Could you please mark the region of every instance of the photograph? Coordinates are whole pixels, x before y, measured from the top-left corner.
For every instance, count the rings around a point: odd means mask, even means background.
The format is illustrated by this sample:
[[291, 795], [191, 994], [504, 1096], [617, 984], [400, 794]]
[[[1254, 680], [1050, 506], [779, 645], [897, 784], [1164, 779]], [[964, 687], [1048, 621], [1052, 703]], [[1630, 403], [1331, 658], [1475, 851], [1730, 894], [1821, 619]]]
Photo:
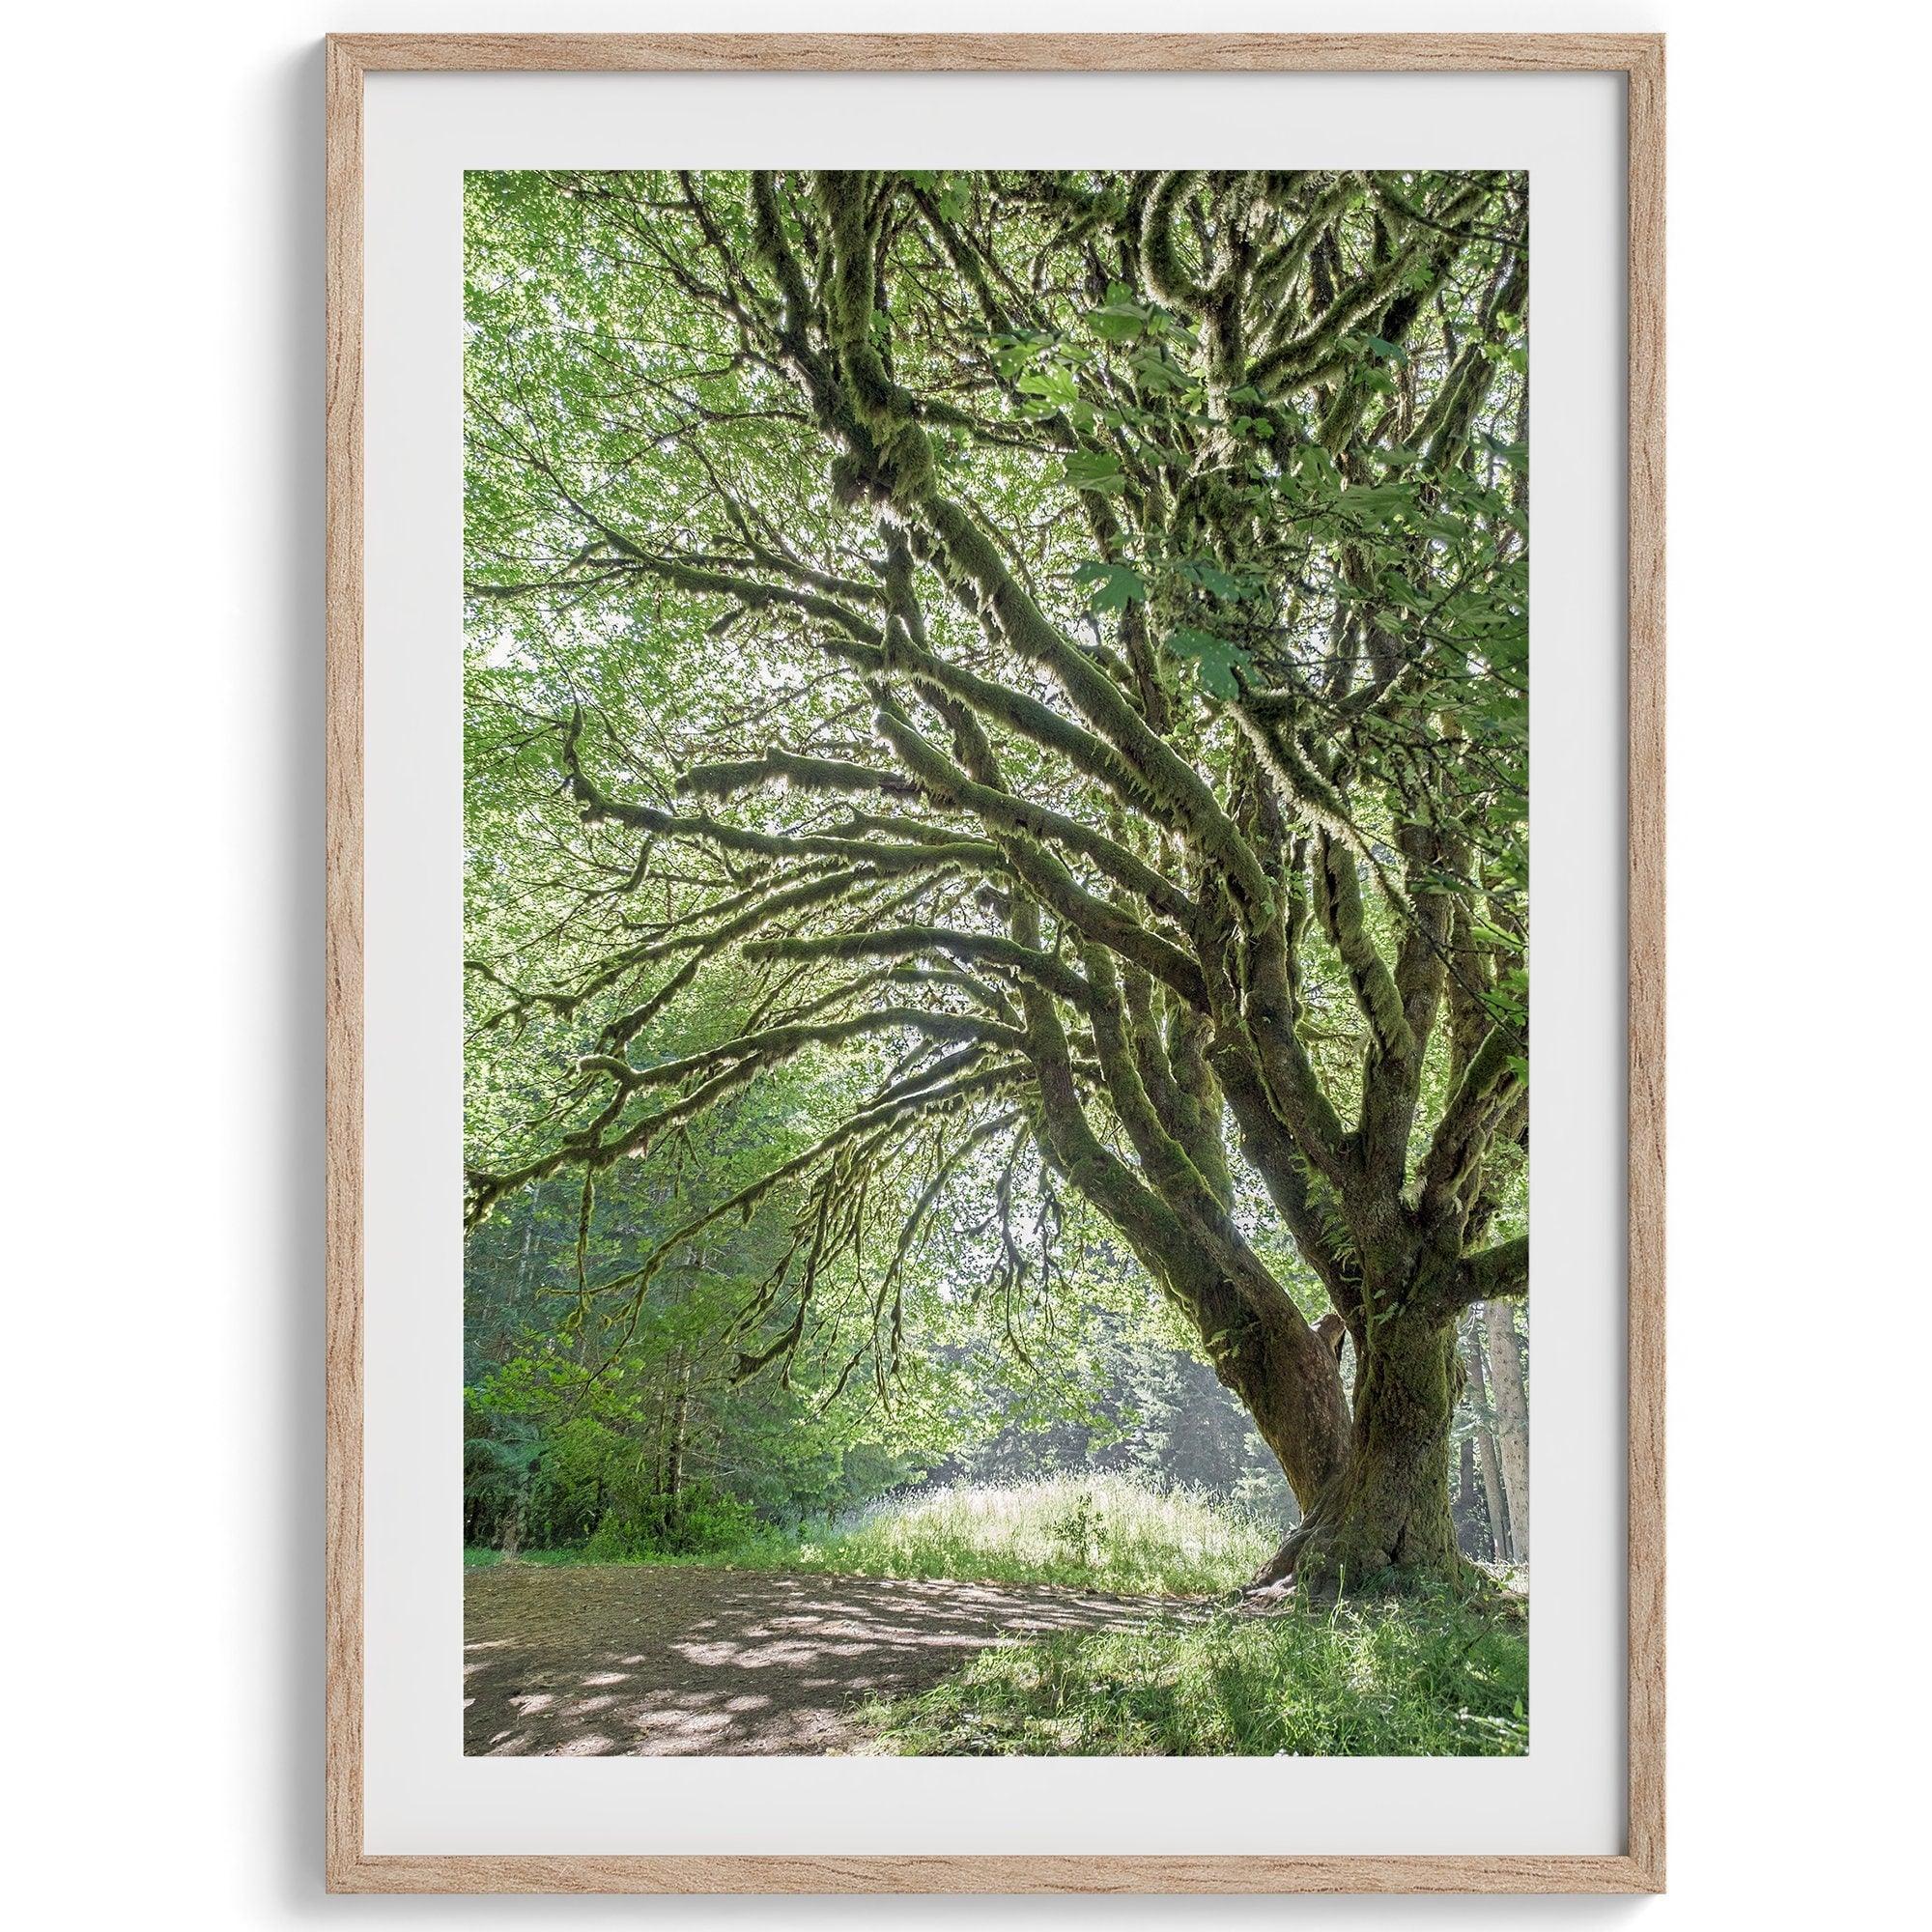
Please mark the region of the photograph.
[[[1410, 170], [472, 171], [464, 175], [463, 1748], [467, 1756], [1483, 1757], [1529, 1751], [1529, 173]], [[447, 1400], [453, 1361], [420, 1365], [422, 1401]]]

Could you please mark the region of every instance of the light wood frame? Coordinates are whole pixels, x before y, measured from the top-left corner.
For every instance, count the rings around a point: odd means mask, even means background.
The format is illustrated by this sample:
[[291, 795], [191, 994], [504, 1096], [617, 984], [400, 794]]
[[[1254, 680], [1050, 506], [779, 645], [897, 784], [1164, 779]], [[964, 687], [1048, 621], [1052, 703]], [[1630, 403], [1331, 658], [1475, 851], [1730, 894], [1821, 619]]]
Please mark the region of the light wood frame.
[[[1664, 1889], [1664, 56], [1662, 35], [458, 35], [331, 36], [327, 46], [327, 1883], [334, 1892], [1631, 1892]], [[1628, 1781], [1627, 1849], [1620, 1856], [369, 1856], [362, 1851], [362, 415], [363, 74], [394, 71], [1620, 71], [1628, 79]]]

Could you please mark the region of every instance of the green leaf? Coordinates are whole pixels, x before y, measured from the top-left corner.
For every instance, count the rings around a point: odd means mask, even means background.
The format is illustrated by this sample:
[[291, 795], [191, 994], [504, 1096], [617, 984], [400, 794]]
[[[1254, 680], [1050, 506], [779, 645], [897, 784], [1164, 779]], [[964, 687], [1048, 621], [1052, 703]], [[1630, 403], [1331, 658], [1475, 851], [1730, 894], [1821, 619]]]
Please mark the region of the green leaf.
[[1413, 611], [1427, 611], [1430, 607], [1428, 597], [1398, 571], [1389, 570], [1381, 573], [1378, 582], [1381, 594], [1400, 607]]
[[1130, 602], [1146, 603], [1150, 592], [1146, 578], [1133, 566], [1094, 560], [1077, 565], [1073, 575], [1076, 583], [1093, 586], [1089, 599], [1089, 609], [1101, 612], [1122, 611]]
[[1125, 482], [1119, 458], [1108, 452], [1076, 452], [1065, 458], [1064, 469], [1065, 480], [1075, 488], [1107, 492], [1123, 489]]
[[1232, 701], [1240, 692], [1235, 673], [1252, 671], [1253, 660], [1249, 653], [1238, 645], [1217, 636], [1183, 627], [1171, 632], [1165, 640], [1168, 649], [1191, 664], [1202, 685], [1216, 696]]
[[1038, 397], [1055, 407], [1066, 407], [1076, 402], [1078, 393], [1072, 372], [1060, 362], [1048, 361], [1019, 377], [1016, 385], [1022, 393]]
[[1150, 346], [1136, 351], [1129, 359], [1142, 388], [1151, 394], [1171, 394], [1188, 387], [1185, 376], [1165, 358], [1158, 347]]
[[1209, 558], [1182, 558], [1175, 566], [1178, 575], [1184, 581], [1220, 599], [1235, 600], [1254, 594], [1257, 587], [1252, 581], [1236, 577]]
[[1122, 284], [1114, 284], [1105, 302], [1088, 312], [1088, 321], [1094, 333], [1104, 340], [1116, 342], [1134, 340], [1149, 331], [1155, 319], [1155, 310], [1132, 301]]
[[1343, 492], [1336, 504], [1338, 511], [1385, 519], [1396, 513], [1414, 508], [1416, 501], [1415, 492], [1411, 486], [1401, 484], [1385, 484], [1377, 486], [1350, 486]]
[[1295, 472], [1303, 480], [1320, 485], [1339, 484], [1339, 473], [1332, 459], [1320, 443], [1311, 441], [1298, 447], [1293, 453], [1293, 466]]
[[1399, 345], [1372, 333], [1363, 333], [1353, 338], [1360, 346], [1377, 358], [1385, 361], [1400, 362], [1406, 359], [1406, 351]]

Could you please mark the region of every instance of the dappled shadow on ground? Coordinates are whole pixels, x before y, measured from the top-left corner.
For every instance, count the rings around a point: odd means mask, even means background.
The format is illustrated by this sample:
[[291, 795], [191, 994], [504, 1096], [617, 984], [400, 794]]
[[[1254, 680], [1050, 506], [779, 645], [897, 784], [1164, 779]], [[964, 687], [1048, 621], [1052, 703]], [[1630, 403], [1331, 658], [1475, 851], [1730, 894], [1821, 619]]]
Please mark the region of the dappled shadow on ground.
[[1167, 1599], [1130, 1599], [1038, 1586], [891, 1580], [677, 1568], [510, 1565], [466, 1573], [465, 1752], [471, 1755], [820, 1754], [848, 1750], [863, 1741], [851, 1712], [869, 1697], [923, 1690], [991, 1643], [1065, 1630], [1132, 1625], [1192, 1607]]

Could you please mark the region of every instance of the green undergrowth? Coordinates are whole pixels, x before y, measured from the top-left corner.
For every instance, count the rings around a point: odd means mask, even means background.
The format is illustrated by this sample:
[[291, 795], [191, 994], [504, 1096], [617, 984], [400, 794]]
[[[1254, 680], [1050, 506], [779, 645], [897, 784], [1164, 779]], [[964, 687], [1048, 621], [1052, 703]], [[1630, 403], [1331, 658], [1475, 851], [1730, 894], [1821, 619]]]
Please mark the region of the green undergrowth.
[[[1281, 1528], [1224, 1501], [1186, 1490], [1161, 1489], [1121, 1475], [1094, 1474], [1004, 1485], [964, 1486], [904, 1494], [842, 1518], [790, 1531], [765, 1527], [747, 1531], [726, 1546], [696, 1553], [672, 1553], [642, 1545], [620, 1547], [597, 1538], [578, 1549], [525, 1551], [522, 1563], [622, 1562], [803, 1571], [867, 1577], [1046, 1584], [1135, 1595], [1207, 1596], [1234, 1589], [1251, 1577], [1280, 1542]], [[495, 1550], [466, 1550], [466, 1566], [480, 1567], [501, 1560]]]
[[952, 1677], [924, 1693], [867, 1707], [876, 1751], [912, 1755], [1520, 1755], [1527, 1749], [1527, 1633], [1520, 1606], [1470, 1603], [1445, 1595], [1257, 1617], [1218, 1612], [1194, 1622], [1167, 1619], [1140, 1628], [1065, 1634], [983, 1652]]

